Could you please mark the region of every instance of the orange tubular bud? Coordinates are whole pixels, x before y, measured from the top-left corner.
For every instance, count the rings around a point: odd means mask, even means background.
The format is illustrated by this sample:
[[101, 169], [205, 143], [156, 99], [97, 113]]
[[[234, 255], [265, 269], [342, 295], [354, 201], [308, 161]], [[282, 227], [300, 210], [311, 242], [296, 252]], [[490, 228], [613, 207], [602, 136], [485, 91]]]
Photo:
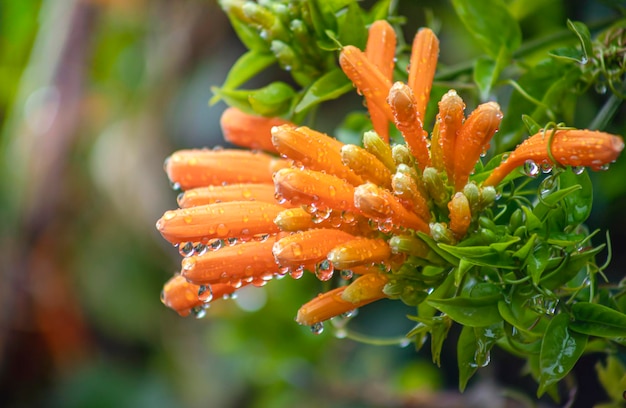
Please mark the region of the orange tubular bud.
[[387, 188], [391, 188], [391, 173], [384, 163], [371, 153], [364, 149], [358, 146], [349, 144], [343, 146], [341, 150], [341, 155], [343, 163], [350, 167], [354, 172], [365, 180]]
[[361, 303], [365, 301], [369, 303], [374, 300], [378, 300], [387, 296], [383, 292], [383, 288], [388, 282], [388, 276], [381, 274], [367, 274], [360, 277], [350, 284], [346, 288], [342, 294], [342, 299], [354, 303]]
[[281, 267], [298, 267], [304, 265], [314, 264], [324, 260], [330, 250], [339, 245], [354, 239], [354, 236], [343, 231], [332, 229], [313, 229], [315, 230], [302, 231], [283, 238], [276, 242], [273, 247], [273, 253], [278, 263]]
[[354, 186], [339, 178], [331, 175], [315, 171], [292, 168], [288, 169], [283, 169], [274, 174], [274, 178], [276, 193], [295, 204], [300, 204], [313, 205], [318, 208], [325, 209], [337, 209], [351, 211], [358, 211], [354, 205]]
[[340, 151], [344, 144], [324, 134], [317, 132], [305, 127], [296, 128], [286, 125], [272, 128], [272, 140], [277, 149], [283, 156], [303, 165], [312, 170], [325, 172], [336, 176], [354, 185], [362, 184], [363, 180], [358, 176], [347, 166], [342, 162]]
[[385, 240], [379, 239], [371, 239], [359, 237], [344, 244], [342, 244], [334, 248], [328, 253], [327, 258], [333, 265], [336, 269], [348, 269], [366, 264], [382, 262], [388, 259], [391, 255], [391, 249]]
[[[179, 207], [186, 208], [220, 202], [239, 201], [261, 201], [265, 202], [276, 203], [274, 185], [270, 184], [248, 183], [246, 184], [237, 184], [201, 187], [188, 190], [181, 194], [177, 199]], [[291, 207], [291, 203], [285, 202], [283, 206]]]
[[423, 120], [429, 99], [436, 68], [439, 54], [439, 42], [433, 31], [427, 28], [421, 28], [414, 38], [410, 60], [409, 68], [408, 85], [413, 92], [415, 99], [417, 116]]
[[260, 280], [269, 280], [279, 270], [272, 252], [272, 247], [276, 240], [276, 236], [263, 241], [251, 241], [231, 246], [226, 246], [217, 250], [209, 251], [202, 255], [186, 257], [182, 261], [182, 274], [188, 281], [200, 285], [205, 284], [224, 283], [237, 285], [243, 280], [254, 282]]
[[389, 92], [388, 101], [394, 115], [394, 121], [398, 129], [402, 134], [418, 165], [421, 170], [430, 165], [430, 157], [427, 142], [427, 132], [423, 130], [422, 115], [417, 110], [417, 105], [410, 87], [401, 82], [394, 83]]
[[438, 146], [440, 146], [442, 151], [442, 156], [446, 172], [449, 180], [452, 184], [454, 175], [455, 147], [458, 133], [463, 125], [465, 105], [461, 97], [457, 94], [455, 90], [449, 90], [442, 98], [439, 104], [439, 111], [436, 123], [439, 132], [438, 139]]
[[166, 161], [164, 167], [171, 182], [177, 184], [184, 190], [211, 185], [219, 185], [227, 183], [272, 183], [272, 175], [270, 168], [273, 158], [266, 154], [247, 151], [233, 150], [213, 150], [195, 149], [193, 150], [182, 150], [174, 153]]
[[469, 202], [466, 196], [462, 192], [457, 192], [448, 204], [449, 214], [450, 219], [449, 228], [453, 233], [457, 240], [461, 240], [467, 232], [471, 221], [471, 215]]
[[172, 309], [182, 316], [188, 316], [194, 308], [199, 308], [204, 304], [235, 292], [236, 288], [227, 284], [217, 284], [211, 285], [211, 298], [202, 301], [198, 296], [201, 286], [189, 282], [181, 275], [174, 275], [164, 286], [161, 296], [161, 300], [163, 304]]
[[201, 242], [214, 238], [227, 238], [247, 236], [251, 237], [258, 234], [275, 233], [279, 231], [273, 220], [284, 208], [277, 204], [253, 201], [234, 201], [167, 211], [157, 222], [156, 227], [165, 239], [174, 244], [185, 242]]
[[[522, 142], [490, 175], [484, 182], [482, 186], [496, 186], [514, 169], [527, 161], [531, 161], [538, 165], [542, 164], [568, 166], [582, 166], [589, 167], [593, 170], [601, 170], [617, 159], [624, 147], [624, 142], [621, 137], [598, 131], [584, 130], [557, 130], [553, 133], [549, 131], [541, 131]], [[552, 158], [557, 162], [553, 163]], [[550, 158], [549, 149], [552, 156]]]
[[400, 172], [397, 172], [393, 177], [392, 182], [394, 194], [403, 201], [406, 208], [413, 211], [423, 219], [428, 221], [431, 217], [430, 211], [426, 200], [420, 191], [415, 179], [408, 174]]
[[229, 142], [236, 145], [253, 149], [258, 149], [273, 152], [277, 152], [271, 141], [271, 131], [272, 127], [291, 123], [280, 118], [271, 118], [248, 114], [234, 107], [229, 107], [223, 113], [220, 121], [224, 139]]
[[[370, 27], [365, 53], [366, 57], [378, 68], [384, 77], [391, 81], [393, 76], [395, 52], [397, 39], [392, 26], [386, 20], [377, 20]], [[384, 141], [389, 141], [389, 129], [388, 125], [389, 121], [384, 112], [372, 102], [366, 99], [374, 129]]]
[[314, 216], [306, 211], [302, 208], [290, 208], [279, 213], [274, 221], [281, 231], [297, 232], [310, 229], [329, 228], [334, 228], [348, 233], [354, 235], [362, 235], [366, 236], [374, 233], [369, 227], [367, 218], [360, 215], [348, 212], [332, 213], [325, 219], [319, 217], [314, 220]]
[[375, 105], [381, 110], [389, 121], [393, 121], [393, 115], [389, 106], [385, 100], [391, 86], [391, 82], [362, 51], [355, 47], [348, 45], [343, 48], [340, 54], [339, 61], [341, 67], [344, 72], [357, 88], [365, 97], [369, 105]]
[[429, 227], [427, 223], [416, 214], [406, 209], [401, 203], [397, 197], [387, 190], [378, 187], [371, 183], [366, 183], [356, 188], [355, 193], [355, 204], [365, 216], [372, 218], [382, 224], [381, 227], [387, 229], [384, 225], [388, 224], [392, 229], [399, 226], [412, 229], [416, 231], [429, 232]]
[[471, 173], [480, 157], [481, 153], [488, 149], [489, 143], [498, 128], [503, 115], [498, 104], [494, 102], [489, 102], [480, 105], [476, 108], [463, 124], [457, 135], [457, 140], [455, 145], [454, 176], [455, 190], [461, 191], [468, 181]]
[[[382, 290], [386, 282], [384, 279], [368, 278], [377, 274], [369, 274], [361, 277], [348, 286], [340, 287], [319, 295], [301, 307], [297, 314], [296, 320], [299, 324], [308, 326], [316, 324], [363, 306], [386, 297]], [[353, 295], [357, 301], [345, 300], [343, 294], [355, 284], [354, 292], [358, 292], [359, 296]], [[366, 280], [360, 281], [365, 278]]]

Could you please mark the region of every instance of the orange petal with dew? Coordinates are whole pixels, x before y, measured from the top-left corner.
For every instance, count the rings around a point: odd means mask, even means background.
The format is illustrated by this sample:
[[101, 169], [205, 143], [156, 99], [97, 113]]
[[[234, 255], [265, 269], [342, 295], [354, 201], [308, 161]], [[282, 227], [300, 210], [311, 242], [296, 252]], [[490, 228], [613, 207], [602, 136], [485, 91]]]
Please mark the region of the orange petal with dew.
[[225, 140], [233, 144], [247, 148], [264, 150], [270, 152], [277, 152], [271, 140], [271, 129], [275, 126], [279, 126], [285, 124], [291, 124], [291, 122], [275, 117], [271, 118], [248, 114], [234, 107], [229, 107], [223, 112], [220, 122], [223, 134]]
[[[392, 26], [386, 20], [376, 20], [370, 27], [365, 53], [366, 57], [373, 63], [388, 80], [392, 81], [394, 65], [395, 51], [397, 41], [395, 33]], [[384, 141], [389, 141], [389, 121], [384, 112], [372, 102], [366, 101], [374, 129]]]
[[270, 167], [274, 159], [269, 155], [247, 151], [233, 150], [228, 149], [222, 150], [195, 149], [193, 150], [180, 150], [171, 155], [165, 162], [165, 170], [171, 182], [177, 184], [184, 190], [211, 185], [219, 185], [227, 183], [272, 183]]
[[365, 302], [369, 303], [374, 300], [378, 300], [387, 296], [383, 292], [383, 288], [388, 282], [388, 277], [383, 274], [366, 274], [356, 279], [356, 280], [346, 287], [342, 294], [342, 299], [350, 302], [359, 304]]
[[274, 174], [274, 181], [277, 194], [295, 204], [303, 204], [317, 207], [323, 209], [327, 208], [354, 212], [358, 210], [354, 205], [354, 186], [339, 178], [326, 173], [303, 169], [291, 168], [289, 169], [283, 169]]
[[463, 124], [458, 133], [455, 148], [454, 179], [455, 189], [458, 191], [462, 190], [481, 155], [488, 147], [490, 140], [498, 129], [501, 120], [503, 115], [498, 104], [494, 102], [488, 102], [478, 106], [467, 119]]
[[[265, 183], [237, 183], [239, 184], [219, 185], [214, 185], [190, 189], [179, 195], [177, 199], [179, 207], [185, 208], [221, 202], [236, 201], [258, 201], [274, 203], [278, 202], [275, 197], [275, 189], [273, 184]], [[292, 205], [287, 202], [281, 205], [291, 207]]]
[[413, 177], [406, 173], [400, 172], [396, 172], [392, 179], [392, 188], [395, 196], [401, 199], [404, 207], [414, 212], [424, 220], [429, 221], [431, 216], [427, 201], [422, 194], [417, 183]]
[[449, 228], [452, 232], [457, 240], [461, 240], [466, 234], [471, 221], [471, 214], [469, 201], [465, 195], [461, 192], [457, 192], [452, 198], [448, 204], [449, 214], [450, 219]]
[[437, 123], [439, 134], [438, 139], [438, 143], [441, 148], [443, 161], [448, 178], [452, 183], [454, 175], [455, 149], [458, 134], [463, 124], [465, 105], [461, 97], [457, 94], [455, 90], [450, 90], [444, 95], [439, 103], [439, 112], [437, 116]]
[[385, 240], [379, 239], [370, 239], [360, 237], [340, 245], [334, 248], [328, 253], [327, 258], [333, 265], [336, 269], [348, 269], [370, 263], [377, 263], [387, 260], [391, 255], [391, 249]]
[[274, 244], [273, 251], [275, 257], [278, 263], [281, 267], [298, 267], [304, 265], [314, 264], [326, 259], [328, 252], [338, 245], [354, 239], [354, 236], [343, 231], [332, 229], [315, 229], [295, 233], [281, 239]]
[[411, 88], [407, 85], [401, 82], [396, 82], [390, 89], [388, 97], [388, 102], [394, 114], [394, 121], [398, 129], [402, 134], [410, 150], [417, 162], [418, 166], [421, 170], [430, 165], [431, 160], [430, 158], [427, 139], [428, 134], [423, 128], [422, 117], [417, 110], [417, 105]]
[[342, 161], [364, 180], [369, 181], [377, 185], [388, 188], [391, 188], [391, 173], [384, 163], [371, 153], [359, 146], [347, 144], [342, 147], [341, 152]]
[[425, 114], [429, 99], [438, 59], [439, 51], [439, 42], [433, 31], [427, 28], [421, 28], [414, 38], [410, 60], [409, 67], [408, 85], [413, 92], [415, 99], [417, 116], [423, 120]]
[[339, 60], [341, 68], [348, 77], [362, 94], [366, 97], [368, 104], [377, 106], [378, 109], [383, 112], [388, 121], [393, 121], [393, 115], [390, 108], [386, 102], [386, 98], [392, 83], [371, 60], [367, 58], [366, 54], [354, 46], [348, 45], [343, 48], [340, 54]]
[[255, 235], [279, 232], [278, 226], [274, 224], [273, 220], [284, 208], [277, 204], [253, 201], [234, 201], [167, 211], [157, 222], [156, 226], [165, 239], [174, 244], [185, 242], [203, 242], [213, 238], [251, 237]]
[[212, 299], [203, 301], [199, 298], [198, 294], [200, 290], [200, 286], [189, 282], [181, 275], [174, 275], [164, 286], [161, 296], [161, 301], [168, 307], [172, 309], [182, 316], [188, 316], [194, 308], [198, 308], [211, 301], [221, 298], [225, 295], [233, 294], [237, 289], [231, 285], [221, 284], [211, 285]]
[[305, 127], [296, 128], [286, 125], [273, 128], [272, 133], [272, 140], [277, 149], [282, 155], [303, 165], [312, 170], [321, 171], [331, 174], [345, 180], [354, 185], [362, 184], [363, 180], [358, 176], [347, 166], [342, 162], [340, 151], [344, 144], [324, 134]]
[[303, 208], [290, 208], [279, 213], [274, 221], [279, 228], [283, 231], [295, 232], [313, 229], [328, 228], [337, 229], [353, 235], [361, 235], [368, 236], [374, 234], [369, 225], [368, 219], [361, 215], [343, 211], [339, 212], [333, 211], [327, 218], [321, 217], [316, 214], [315, 216]]
[[392, 229], [399, 227], [409, 228], [416, 231], [429, 232], [429, 227], [427, 223], [417, 215], [404, 207], [396, 196], [387, 190], [378, 187], [371, 183], [367, 183], [358, 187], [355, 191], [355, 204], [361, 211], [365, 215], [376, 220], [380, 223], [390, 225]]
[[557, 130], [552, 137], [551, 150], [552, 157], [558, 162], [554, 164], [548, 152], [549, 148], [551, 131], [539, 132], [524, 141], [493, 171], [483, 184], [485, 186], [494, 186], [498, 184], [513, 170], [527, 161], [531, 161], [538, 165], [545, 164], [553, 165], [558, 164], [564, 166], [582, 166], [589, 167], [593, 170], [599, 170], [616, 160], [625, 146], [621, 137], [598, 131], [584, 130]]
[[[297, 314], [296, 320], [299, 324], [310, 326], [327, 320], [386, 297], [382, 291], [383, 283], [381, 287], [382, 280], [373, 280], [368, 279], [364, 281], [360, 280], [374, 274], [368, 274], [356, 280], [349, 286], [343, 286], [321, 294], [304, 305], [299, 310]], [[353, 296], [360, 299], [355, 302], [344, 299], [343, 294], [351, 285], [355, 285], [359, 288], [352, 289], [363, 296]], [[368, 287], [367, 291], [364, 286]]]
[[213, 251], [209, 251], [202, 255], [186, 257], [182, 261], [181, 273], [189, 281], [199, 285], [206, 284], [223, 283], [237, 285], [244, 281], [253, 283], [258, 280], [269, 280], [279, 270], [271, 249], [276, 241], [276, 235], [263, 241], [251, 241], [231, 246], [226, 246]]

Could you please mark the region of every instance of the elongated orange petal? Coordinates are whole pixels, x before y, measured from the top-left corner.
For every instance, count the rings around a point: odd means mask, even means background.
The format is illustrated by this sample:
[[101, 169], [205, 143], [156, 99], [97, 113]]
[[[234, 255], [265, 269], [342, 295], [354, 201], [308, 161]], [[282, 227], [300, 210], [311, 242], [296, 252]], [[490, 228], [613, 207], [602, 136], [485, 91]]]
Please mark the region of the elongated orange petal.
[[253, 201], [233, 201], [168, 211], [158, 220], [156, 226], [165, 239], [174, 244], [185, 242], [200, 242], [215, 238], [226, 238], [247, 236], [251, 237], [258, 234], [275, 233], [279, 231], [273, 220], [284, 208], [277, 204]]
[[369, 303], [374, 300], [378, 300], [387, 296], [383, 292], [384, 287], [388, 281], [388, 277], [383, 274], [367, 274], [356, 279], [356, 280], [346, 287], [342, 294], [342, 299], [354, 303], [360, 304], [364, 302]]
[[360, 209], [363, 214], [374, 219], [379, 222], [384, 230], [388, 224], [392, 229], [398, 227], [403, 227], [428, 233], [429, 227], [427, 223], [414, 213], [408, 210], [402, 205], [397, 197], [387, 190], [378, 187], [370, 182], [357, 187], [355, 191], [355, 206]]
[[483, 184], [485, 186], [495, 186], [515, 168], [522, 165], [527, 161], [532, 161], [538, 165], [543, 164], [569, 166], [582, 166], [589, 167], [594, 170], [599, 170], [617, 159], [624, 147], [624, 142], [621, 137], [598, 131], [584, 130], [557, 130], [552, 137], [551, 152], [557, 163], [553, 163], [549, 154], [551, 131], [539, 132], [524, 141], [495, 169]]
[[[386, 20], [376, 20], [370, 27], [365, 53], [366, 57], [374, 64], [387, 79], [391, 81], [393, 76], [395, 51], [397, 39], [392, 26]], [[389, 121], [384, 112], [372, 102], [367, 101], [368, 110], [369, 110], [374, 129], [384, 141], [389, 141]]]
[[408, 174], [400, 172], [396, 172], [393, 177], [392, 181], [393, 191], [396, 196], [402, 200], [404, 206], [418, 215], [425, 221], [429, 221], [431, 217], [430, 211], [426, 200], [420, 191], [415, 179]]
[[340, 150], [344, 144], [324, 134], [317, 132], [305, 127], [296, 128], [286, 125], [273, 128], [272, 133], [272, 140], [278, 151], [283, 155], [303, 165], [312, 170], [321, 171], [334, 175], [345, 180], [354, 185], [362, 184], [363, 180], [358, 176], [347, 166], [342, 163]]
[[455, 147], [454, 182], [456, 191], [461, 191], [469, 179], [470, 174], [474, 168], [481, 155], [488, 147], [490, 140], [498, 129], [501, 120], [503, 115], [498, 104], [494, 102], [490, 102], [479, 105], [463, 124], [458, 133]]
[[270, 280], [272, 275], [278, 272], [278, 267], [272, 252], [272, 247], [276, 241], [276, 235], [264, 241], [251, 241], [231, 246], [226, 246], [217, 250], [209, 251], [202, 255], [183, 258], [181, 273], [189, 281], [199, 285], [206, 284], [222, 283], [239, 284], [242, 280], [251, 281], [258, 279]]
[[349, 166], [354, 172], [365, 180], [386, 188], [391, 188], [391, 173], [384, 163], [380, 161], [377, 157], [359, 146], [347, 144], [342, 147], [341, 151], [341, 155], [343, 163]]
[[453, 233], [456, 239], [459, 240], [463, 238], [467, 232], [471, 221], [471, 215], [469, 202], [466, 196], [461, 192], [457, 192], [452, 198], [448, 205], [450, 219], [449, 228]]
[[[200, 300], [198, 294], [201, 286], [189, 282], [181, 275], [174, 275], [164, 286], [161, 296], [161, 301], [168, 307], [172, 309], [182, 316], [188, 316], [194, 308], [198, 308], [210, 301], [206, 301]], [[212, 296], [212, 301], [235, 292], [236, 288], [227, 284], [216, 284], [211, 286]]]
[[348, 45], [343, 48], [340, 54], [339, 60], [341, 68], [344, 72], [357, 88], [366, 98], [368, 104], [373, 104], [381, 110], [389, 121], [393, 121], [393, 115], [390, 108], [386, 102], [386, 98], [391, 86], [391, 82], [362, 51], [355, 47]]
[[439, 42], [433, 31], [427, 28], [423, 28], [418, 31], [413, 42], [409, 68], [408, 85], [413, 92], [415, 99], [417, 116], [423, 120], [425, 115], [426, 109], [429, 99], [438, 59], [439, 51]]
[[359, 237], [355, 239], [340, 245], [334, 248], [328, 253], [327, 258], [333, 265], [336, 269], [348, 269], [365, 264], [381, 262], [387, 260], [391, 255], [391, 251], [386, 241], [381, 239], [371, 239]]
[[177, 184], [184, 190], [211, 185], [219, 185], [227, 183], [241, 183], [245, 182], [256, 183], [272, 183], [270, 167], [274, 159], [269, 155], [247, 151], [231, 150], [215, 150], [195, 149], [177, 151], [167, 159], [164, 167], [171, 182]]
[[[344, 299], [343, 294], [350, 286], [355, 285], [362, 279], [377, 274], [368, 274], [356, 280], [349, 286], [343, 286], [321, 294], [304, 305], [299, 310], [297, 314], [296, 320], [299, 324], [308, 326], [316, 324], [363, 306], [386, 297], [382, 290], [386, 282], [380, 285], [384, 280], [373, 279], [369, 278], [359, 283], [363, 287], [354, 291], [362, 293], [359, 300], [355, 302]], [[364, 289], [370, 284], [370, 289], [366, 290]]]
[[224, 139], [229, 142], [236, 145], [253, 149], [258, 149], [273, 152], [277, 152], [271, 140], [271, 131], [272, 127], [292, 123], [280, 118], [269, 118], [246, 113], [234, 107], [229, 107], [223, 113], [220, 121]]
[[394, 115], [394, 121], [397, 127], [400, 131], [417, 162], [418, 166], [421, 170], [430, 165], [430, 157], [427, 142], [427, 133], [423, 128], [422, 118], [419, 113], [415, 98], [409, 86], [401, 82], [396, 82], [390, 89], [388, 97], [388, 101]]
[[327, 209], [325, 208], [356, 212], [357, 210], [354, 204], [354, 186], [339, 178], [325, 173], [303, 169], [292, 168], [288, 169], [283, 169], [273, 175], [277, 194], [296, 204], [312, 205], [318, 208]]
[[448, 180], [453, 184], [455, 153], [455, 148], [458, 134], [462, 126], [464, 118], [464, 113], [465, 105], [461, 97], [457, 94], [455, 90], [450, 90], [444, 95], [439, 103], [439, 112], [437, 116], [437, 123], [439, 135], [438, 138], [438, 144], [441, 148], [445, 170], [448, 176]]
[[296, 233], [281, 239], [274, 244], [273, 251], [275, 257], [279, 265], [283, 267], [298, 267], [302, 265], [314, 264], [319, 262], [325, 260], [329, 251], [340, 244], [353, 240], [354, 236], [343, 231], [332, 229], [315, 229]]
[[[259, 201], [276, 203], [274, 184], [252, 183], [237, 183], [239, 184], [221, 185], [217, 186], [213, 185], [205, 187], [200, 187], [188, 190], [181, 194], [177, 199], [179, 207], [186, 208], [220, 202], [237, 201]], [[284, 202], [283, 206], [291, 207], [292, 205], [288, 202]]]
[[314, 219], [313, 215], [302, 208], [290, 208], [279, 213], [274, 221], [282, 231], [298, 232], [310, 229], [329, 228], [338, 229], [353, 235], [359, 235], [368, 236], [374, 234], [369, 225], [368, 219], [361, 215], [349, 212], [331, 213], [328, 218], [318, 217]]

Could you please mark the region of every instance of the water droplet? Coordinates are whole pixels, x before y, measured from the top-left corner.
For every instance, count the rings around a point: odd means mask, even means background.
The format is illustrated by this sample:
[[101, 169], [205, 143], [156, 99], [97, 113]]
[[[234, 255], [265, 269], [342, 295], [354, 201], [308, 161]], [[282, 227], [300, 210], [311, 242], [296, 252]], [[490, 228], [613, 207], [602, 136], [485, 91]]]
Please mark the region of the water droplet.
[[545, 174], [549, 173], [552, 171], [552, 167], [549, 163], [545, 162], [541, 164], [541, 171]]
[[310, 326], [310, 329], [313, 334], [318, 335], [322, 334], [324, 330], [324, 326], [322, 322], [318, 322]]
[[238, 240], [239, 239], [235, 237], [231, 237], [226, 240], [228, 245], [231, 246], [233, 246], [237, 244]]
[[571, 168], [573, 173], [577, 175], [581, 175], [584, 172], [585, 168], [584, 166], [574, 166]]
[[346, 280], [350, 280], [353, 276], [354, 275], [352, 270], [348, 269], [343, 269], [345, 270], [341, 270], [340, 275], [342, 279]]
[[316, 264], [315, 270], [315, 274], [318, 279], [322, 281], [327, 281], [331, 279], [334, 273], [334, 266], [329, 260], [324, 260]]
[[163, 220], [168, 221], [169, 221], [177, 217], [177, 212], [172, 210], [169, 210], [165, 212], [162, 218]]
[[296, 257], [300, 257], [302, 254], [302, 247], [300, 244], [296, 243], [292, 246], [292, 254]]
[[341, 314], [340, 317], [347, 319], [355, 317], [357, 314], [358, 316], [358, 309], [354, 309], [349, 311], [348, 311]]
[[339, 339], [342, 339], [346, 338], [348, 334], [346, 329], [344, 328], [337, 328], [334, 333], [335, 337]]
[[299, 279], [303, 276], [304, 272], [304, 267], [302, 264], [300, 267], [299, 265], [296, 269], [292, 269], [289, 271], [289, 275], [294, 279]]
[[182, 192], [182, 188], [180, 183], [178, 182], [172, 182], [171, 184], [171, 188], [176, 192]]
[[354, 213], [346, 211], [341, 213], [341, 218], [343, 221], [344, 222], [350, 224], [355, 222], [356, 218], [354, 214]]
[[318, 208], [316, 212], [312, 214], [312, 218], [311, 218], [314, 223], [318, 224], [328, 219], [332, 213], [332, 209], [328, 208]]
[[230, 231], [230, 229], [224, 224], [219, 224], [216, 229], [216, 234], [223, 237], [227, 235]]
[[198, 297], [202, 302], [207, 303], [211, 302], [213, 299], [213, 294], [212, 290], [211, 285], [201, 285], [199, 288], [198, 293]]
[[256, 287], [262, 287], [266, 285], [269, 282], [260, 278], [256, 278], [251, 281], [251, 284]]
[[215, 251], [219, 249], [223, 246], [223, 241], [220, 239], [212, 239], [207, 245], [207, 249], [211, 251]]
[[205, 317], [206, 315], [206, 308], [202, 306], [198, 306], [191, 309], [191, 314], [197, 319], [201, 319]]
[[193, 243], [191, 242], [184, 242], [186, 243], [181, 243], [179, 246], [179, 252], [181, 256], [186, 257], [187, 257], [191, 256], [195, 254], [195, 248]]
[[599, 94], [605, 94], [607, 91], [607, 87], [606, 83], [602, 82], [596, 82], [595, 87], [594, 85], [595, 91]]
[[195, 253], [195, 255], [199, 256], [204, 255], [207, 251], [207, 245], [206, 245], [202, 243], [197, 243], [194, 249]]
[[532, 160], [528, 160], [524, 163], [523, 170], [523, 171], [527, 176], [532, 177], [537, 177], [540, 171], [540, 167], [533, 161]]
[[183, 271], [188, 271], [192, 270], [195, 266], [196, 262], [196, 259], [192, 257], [187, 257], [189, 258], [185, 258], [182, 260], [181, 267]]
[[379, 222], [378, 223], [377, 229], [381, 232], [386, 233], [390, 233], [393, 229], [394, 225], [392, 220], [391, 219], [387, 219]]

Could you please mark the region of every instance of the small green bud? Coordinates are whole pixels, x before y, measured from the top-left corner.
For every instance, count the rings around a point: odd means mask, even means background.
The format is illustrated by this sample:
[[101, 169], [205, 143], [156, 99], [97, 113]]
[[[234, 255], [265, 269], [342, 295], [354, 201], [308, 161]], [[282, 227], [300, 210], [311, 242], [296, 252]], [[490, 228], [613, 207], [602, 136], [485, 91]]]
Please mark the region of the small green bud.
[[480, 191], [476, 184], [472, 182], [466, 184], [463, 190], [463, 193], [467, 198], [470, 205], [471, 214], [475, 214], [479, 212], [480, 200]]
[[509, 222], [509, 231], [514, 231], [523, 224], [524, 218], [522, 210], [518, 208], [511, 215]]
[[422, 177], [429, 195], [438, 207], [443, 208], [447, 208], [447, 204], [450, 200], [450, 195], [442, 178], [440, 173], [434, 167], [425, 167]]
[[455, 243], [455, 240], [453, 234], [447, 227], [444, 223], [432, 223], [429, 225], [430, 229], [430, 234], [435, 241], [446, 244], [451, 244]]
[[480, 206], [483, 210], [484, 209], [488, 207], [495, 202], [498, 197], [496, 189], [492, 186], [482, 187], [481, 193]]
[[392, 156], [395, 163], [398, 167], [401, 164], [412, 167], [416, 164], [413, 156], [408, 148], [405, 144], [395, 144], [392, 149]]
[[396, 171], [396, 167], [395, 163], [393, 159], [391, 148], [388, 143], [387, 143], [380, 138], [376, 132], [372, 131], [368, 131], [364, 133], [363, 140], [364, 148], [369, 152], [375, 156], [393, 173]]

